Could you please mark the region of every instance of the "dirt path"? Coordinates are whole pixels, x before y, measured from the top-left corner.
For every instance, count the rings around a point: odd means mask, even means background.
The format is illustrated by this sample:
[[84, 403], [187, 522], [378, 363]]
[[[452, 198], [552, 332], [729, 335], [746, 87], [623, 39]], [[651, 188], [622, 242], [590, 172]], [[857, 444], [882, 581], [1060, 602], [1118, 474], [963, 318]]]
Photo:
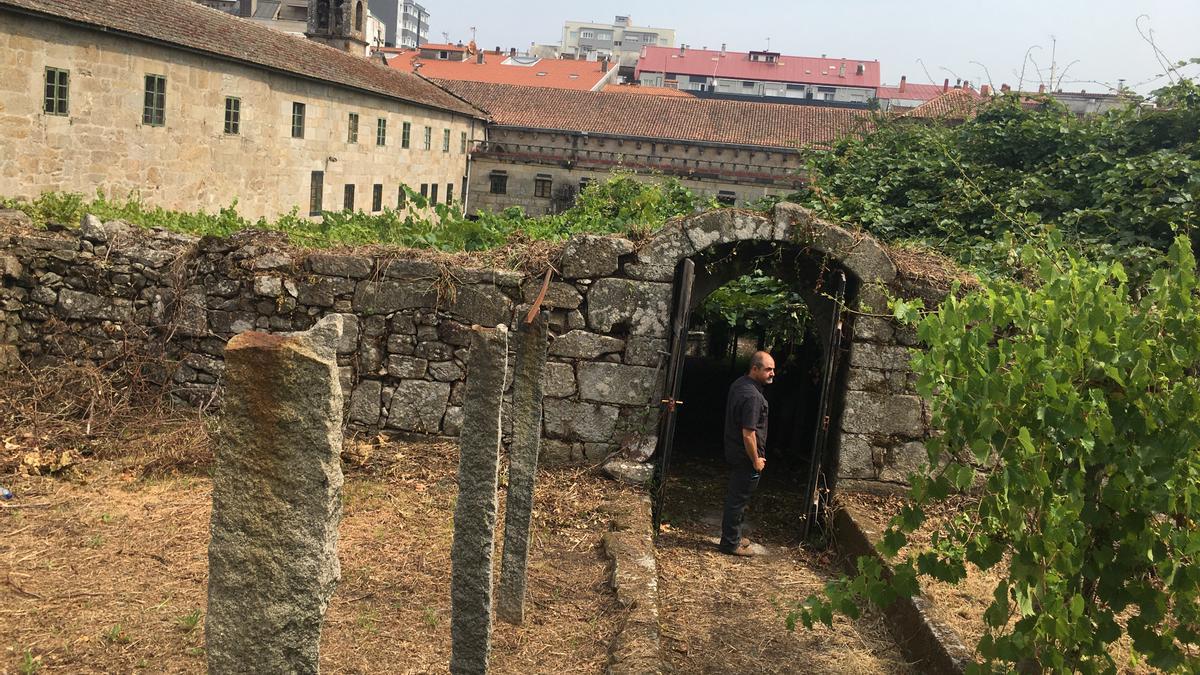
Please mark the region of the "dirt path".
[[796, 494], [784, 488], [786, 479], [771, 480], [767, 472], [748, 512], [749, 536], [768, 549], [767, 555], [748, 559], [724, 555], [716, 550], [724, 488], [724, 475], [721, 465], [695, 462], [678, 468], [668, 485], [665, 513], [670, 525], [659, 538], [658, 561], [665, 659], [678, 673], [911, 673], [878, 616], [868, 615], [858, 621], [836, 620], [832, 630], [821, 626], [809, 631], [800, 626], [793, 633], [784, 625], [788, 603], [818, 592], [836, 572], [832, 555], [800, 549], [795, 534]]
[[[17, 493], [19, 503], [45, 506], [0, 509], [0, 673], [18, 673], [26, 660], [38, 666], [38, 672], [204, 672], [204, 618], [211, 481], [203, 477], [142, 480], [111, 465], [94, 467], [79, 481], [0, 474], [0, 483]], [[378, 446], [367, 470], [349, 471], [339, 549], [344, 576], [328, 610], [322, 642], [322, 671], [332, 673], [445, 673], [450, 647], [449, 562], [457, 455], [454, 445]], [[609, 646], [622, 613], [606, 583], [606, 564], [598, 545], [608, 519], [596, 510], [617, 484], [579, 470], [548, 470], [538, 474], [526, 625], [518, 628], [497, 622], [494, 635], [493, 673], [603, 672]]]

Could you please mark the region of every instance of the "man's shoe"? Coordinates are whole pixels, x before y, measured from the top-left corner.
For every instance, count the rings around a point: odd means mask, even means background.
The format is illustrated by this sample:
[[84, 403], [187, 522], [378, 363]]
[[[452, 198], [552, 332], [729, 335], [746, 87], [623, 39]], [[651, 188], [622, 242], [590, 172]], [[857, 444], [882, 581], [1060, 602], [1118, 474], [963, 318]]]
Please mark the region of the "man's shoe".
[[748, 543], [744, 543], [733, 549], [723, 548], [718, 549], [723, 553], [741, 557], [752, 557], [756, 555], [754, 550]]

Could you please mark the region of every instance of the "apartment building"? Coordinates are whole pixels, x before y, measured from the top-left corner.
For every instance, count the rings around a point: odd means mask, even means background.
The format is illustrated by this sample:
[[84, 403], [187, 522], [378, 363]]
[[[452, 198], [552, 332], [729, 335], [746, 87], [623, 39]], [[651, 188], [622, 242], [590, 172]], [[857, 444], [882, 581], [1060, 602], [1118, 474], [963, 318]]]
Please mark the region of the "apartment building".
[[734, 52], [724, 49], [716, 50], [698, 49], [682, 46], [677, 49], [660, 46], [645, 46], [642, 51], [633, 77], [641, 84], [654, 87], [671, 87], [689, 91], [737, 96], [803, 99], [818, 102], [851, 103], [865, 104], [875, 97], [880, 84], [880, 63], [876, 60], [791, 56], [771, 51]]
[[612, 24], [575, 21], [568, 21], [564, 24], [560, 55], [565, 58], [587, 59], [591, 60], [607, 57], [619, 67], [635, 68], [643, 48], [649, 46], [673, 47], [675, 43], [675, 31], [671, 29], [633, 26], [630, 16], [616, 16]]

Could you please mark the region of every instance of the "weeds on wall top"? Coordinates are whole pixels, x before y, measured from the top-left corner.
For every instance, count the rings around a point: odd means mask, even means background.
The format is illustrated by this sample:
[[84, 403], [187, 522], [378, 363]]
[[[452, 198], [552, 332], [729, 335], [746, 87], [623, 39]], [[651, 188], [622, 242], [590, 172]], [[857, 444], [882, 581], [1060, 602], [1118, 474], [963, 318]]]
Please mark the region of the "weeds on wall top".
[[215, 213], [173, 211], [150, 205], [133, 195], [125, 199], [109, 198], [99, 191], [92, 200], [78, 193], [45, 193], [32, 202], [2, 198], [3, 207], [22, 209], [39, 227], [52, 223], [75, 225], [88, 212], [104, 221], [119, 219], [142, 227], [159, 227], [186, 234], [224, 236], [250, 228], [285, 232], [297, 246], [313, 247], [352, 246], [378, 244], [453, 252], [490, 250], [518, 240], [563, 240], [576, 233], [616, 234], [636, 239], [647, 236], [671, 218], [718, 206], [714, 201], [702, 199], [673, 177], [643, 182], [630, 174], [618, 173], [603, 181], [591, 183], [580, 194], [574, 205], [563, 213], [533, 217], [514, 207], [497, 212], [481, 211], [468, 219], [458, 204], [430, 204], [427, 198], [404, 185], [406, 207], [367, 214], [362, 211], [323, 212], [319, 219], [300, 216], [298, 208], [275, 219], [252, 220], [238, 214], [236, 201]]

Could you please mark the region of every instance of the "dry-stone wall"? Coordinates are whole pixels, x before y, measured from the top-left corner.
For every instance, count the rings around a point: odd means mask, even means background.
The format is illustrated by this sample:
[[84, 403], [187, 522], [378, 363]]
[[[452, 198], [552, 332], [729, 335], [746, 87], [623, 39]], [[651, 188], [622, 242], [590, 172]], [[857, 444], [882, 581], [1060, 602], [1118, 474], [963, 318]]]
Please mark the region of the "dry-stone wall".
[[[509, 271], [470, 269], [383, 253], [357, 255], [294, 250], [278, 233], [242, 233], [226, 238], [197, 238], [87, 217], [77, 231], [37, 232], [20, 225], [21, 213], [0, 211], [0, 367], [18, 355], [28, 362], [83, 358], [106, 362], [139, 353], [164, 354], [179, 364], [168, 376], [179, 396], [197, 405], [215, 402], [224, 368], [222, 353], [228, 339], [242, 330], [303, 331], [327, 314], [341, 314], [345, 330], [337, 351], [348, 424], [363, 429], [456, 436], [461, 426], [469, 326], [512, 325], [524, 315], [541, 288], [541, 280]], [[651, 450], [673, 292], [672, 274], [680, 259], [739, 242], [772, 241], [805, 249], [814, 260], [842, 266], [851, 276], [851, 307], [884, 310], [884, 292], [914, 295], [877, 242], [820, 222], [798, 207], [782, 204], [770, 215], [721, 209], [670, 224], [640, 247], [617, 237], [579, 236], [566, 243], [544, 301], [552, 337], [546, 368], [542, 457], [548, 462], [597, 461], [624, 447], [630, 455], [645, 456]], [[894, 482], [925, 455], [920, 443], [929, 430], [923, 401], [913, 395], [906, 350], [914, 339], [886, 319], [852, 314], [850, 359], [842, 375], [832, 423], [841, 454], [840, 477]]]

